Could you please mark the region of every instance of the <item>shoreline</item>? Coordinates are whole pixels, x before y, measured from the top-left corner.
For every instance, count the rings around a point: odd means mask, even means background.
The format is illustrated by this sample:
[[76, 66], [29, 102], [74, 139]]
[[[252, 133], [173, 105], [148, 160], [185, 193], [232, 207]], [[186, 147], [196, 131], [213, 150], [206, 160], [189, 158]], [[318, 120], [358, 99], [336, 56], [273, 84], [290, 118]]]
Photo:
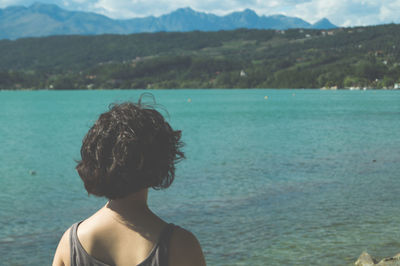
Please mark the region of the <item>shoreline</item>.
[[50, 89], [46, 88], [42, 89], [31, 88], [9, 89], [4, 89], [0, 88], [0, 92], [3, 91], [115, 91], [119, 90], [124, 91], [124, 90], [129, 91], [138, 91], [143, 90], [148, 91], [148, 90], [152, 91], [156, 91], [179, 90], [231, 90], [311, 90], [334, 91], [400, 91], [400, 89], [394, 88], [368, 88], [370, 87], [362, 88], [358, 87], [334, 88], [328, 88], [324, 87], [322, 88], [139, 88], [135, 89], [131, 88], [126, 89], [122, 88], [111, 88], [103, 89], [105, 88], [85, 89]]

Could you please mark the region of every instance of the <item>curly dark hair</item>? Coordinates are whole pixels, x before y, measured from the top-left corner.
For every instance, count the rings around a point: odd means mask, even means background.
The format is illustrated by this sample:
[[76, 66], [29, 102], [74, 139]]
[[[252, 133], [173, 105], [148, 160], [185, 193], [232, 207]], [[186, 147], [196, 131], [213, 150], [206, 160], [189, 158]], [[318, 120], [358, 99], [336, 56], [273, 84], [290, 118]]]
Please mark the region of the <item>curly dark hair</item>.
[[182, 132], [173, 130], [160, 113], [150, 106], [141, 104], [140, 99], [137, 104], [129, 102], [110, 105], [109, 110], [101, 115], [85, 136], [81, 149], [81, 159], [76, 167], [88, 193], [98, 196], [104, 196], [110, 199], [118, 199], [145, 188], [163, 189], [169, 187], [174, 180], [175, 172], [175, 163], [184, 158], [184, 154], [181, 150], [183, 144], [180, 140]]

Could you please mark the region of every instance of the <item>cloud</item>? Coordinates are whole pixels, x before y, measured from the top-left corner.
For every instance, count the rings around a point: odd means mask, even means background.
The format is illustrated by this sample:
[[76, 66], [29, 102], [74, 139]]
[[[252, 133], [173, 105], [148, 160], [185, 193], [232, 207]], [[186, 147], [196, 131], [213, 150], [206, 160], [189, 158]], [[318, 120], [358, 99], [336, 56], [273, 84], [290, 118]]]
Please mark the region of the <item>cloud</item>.
[[183, 5], [179, 5], [179, 2], [187, 2], [185, 1], [175, 1], [172, 3], [168, 1], [157, 1], [157, 2], [149, 0], [148, 1], [136, 0], [99, 0], [91, 6], [93, 10], [113, 18], [122, 18], [143, 17], [147, 16], [152, 15], [158, 16], [169, 12]]
[[21, 1], [15, 0], [0, 0], [0, 8], [2, 8], [13, 5], [17, 5], [24, 4], [22, 3], [26, 1], [19, 0]]
[[[60, 6], [63, 6], [63, 4], [62, 0], [0, 0], [0, 8], [4, 8], [10, 6], [29, 6], [36, 2], [47, 3], [52, 4], [56, 4]], [[67, 0], [68, 2], [71, 0]], [[83, 0], [85, 1], [87, 0]]]
[[162, 15], [183, 7], [190, 7], [198, 11], [223, 15], [236, 11], [240, 11], [249, 8], [254, 10], [260, 15], [280, 14], [288, 10], [297, 3], [306, 3], [312, 0], [271, 0], [267, 1], [259, 0], [178, 0], [172, 1], [164, 0], [160, 1], [144, 0], [97, 0], [96, 3], [90, 6], [91, 11], [99, 12], [113, 18], [121, 18], [142, 17], [151, 15], [158, 16]]
[[334, 23], [341, 26], [363, 25], [380, 24], [389, 22], [389, 17], [393, 18], [394, 12], [386, 13], [387, 7], [400, 2], [399, 0], [378, 1], [372, 0], [312, 0], [311, 2], [296, 5], [290, 13], [291, 15], [300, 17], [304, 19], [308, 17], [308, 21], [313, 22], [324, 17], [329, 18]]
[[382, 1], [378, 0], [176, 0], [174, 1], [164, 0], [159, 1], [149, 0], [41, 0], [0, 0], [0, 6], [1, 8], [11, 5], [23, 5], [27, 6], [37, 1], [49, 3], [54, 3], [71, 10], [77, 10], [95, 12], [114, 18], [123, 19], [135, 17], [143, 17], [151, 15], [158, 16], [162, 15], [183, 7], [190, 7], [196, 10], [221, 15], [249, 8], [254, 10], [260, 15], [266, 15], [281, 14], [298, 17], [310, 22], [315, 22], [320, 19], [327, 18], [337, 25], [342, 26], [370, 25], [395, 22], [400, 24], [400, 16], [397, 14], [400, 9], [400, 0], [386, 0]]
[[[322, 18], [327, 18], [337, 25], [342, 26], [368, 25], [395, 22], [400, 23], [400, 17], [396, 13], [400, 8], [400, 0], [387, 0], [383, 1], [373, 0], [183, 0], [169, 1], [165, 0], [161, 1], [145, 0], [96, 0], [96, 4], [92, 5], [92, 10], [114, 18], [119, 18], [142, 17], [150, 15], [158, 16], [172, 11], [178, 8], [190, 6], [195, 10], [222, 15], [247, 8], [253, 9], [260, 15], [266, 15], [281, 14], [298, 17], [313, 23]], [[86, 0], [74, 0], [82, 2]]]
[[399, 14], [400, 6], [400, 0], [396, 0], [398, 1], [393, 1], [384, 5], [381, 6], [379, 16], [381, 23], [385, 22], [388, 23], [392, 23], [392, 22], [396, 23], [400, 23], [400, 18]]
[[220, 1], [212, 0], [205, 0], [201, 1], [191, 1], [196, 3], [193, 6], [193, 8], [200, 10], [222, 15], [236, 11], [242, 10], [247, 8], [252, 9], [260, 15], [268, 15], [282, 13], [282, 10], [286, 9], [291, 6], [297, 2], [302, 2], [300, 3], [311, 1], [309, 0], [302, 0], [298, 1], [292, 0], [271, 0], [267, 1], [259, 0], [218, 0]]

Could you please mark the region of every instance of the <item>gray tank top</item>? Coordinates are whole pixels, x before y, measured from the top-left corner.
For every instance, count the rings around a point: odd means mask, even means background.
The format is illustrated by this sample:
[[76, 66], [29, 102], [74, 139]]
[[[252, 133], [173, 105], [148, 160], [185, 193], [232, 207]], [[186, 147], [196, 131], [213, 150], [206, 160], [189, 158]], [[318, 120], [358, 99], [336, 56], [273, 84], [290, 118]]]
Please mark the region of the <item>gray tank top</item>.
[[[160, 235], [157, 243], [146, 259], [136, 266], [168, 266], [168, 252], [170, 239], [174, 228], [174, 224], [168, 224], [163, 230]], [[71, 266], [110, 266], [96, 259], [87, 253], [82, 246], [77, 236], [77, 229], [81, 221], [72, 225], [70, 232], [70, 246], [71, 262]]]

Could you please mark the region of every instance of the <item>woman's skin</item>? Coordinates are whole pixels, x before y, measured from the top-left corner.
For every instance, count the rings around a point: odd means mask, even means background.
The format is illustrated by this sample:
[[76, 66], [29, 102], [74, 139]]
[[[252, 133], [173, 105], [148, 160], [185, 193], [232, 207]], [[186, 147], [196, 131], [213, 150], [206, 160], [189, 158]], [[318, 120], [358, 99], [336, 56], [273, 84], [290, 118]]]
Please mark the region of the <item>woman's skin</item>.
[[[156, 244], [159, 236], [161, 232], [167, 223], [154, 214], [148, 207], [147, 203], [148, 189], [144, 189], [121, 199], [111, 200], [102, 208], [79, 225], [77, 232], [78, 238], [85, 251], [93, 257], [100, 261], [109, 265], [128, 266], [137, 265], [145, 260]], [[169, 250], [169, 266], [201, 266], [205, 265], [205, 260], [199, 242], [193, 234], [186, 230], [179, 227], [175, 227], [171, 239]], [[62, 237], [57, 248], [53, 262], [53, 266], [70, 266], [70, 250], [69, 239], [70, 229], [68, 229]]]

